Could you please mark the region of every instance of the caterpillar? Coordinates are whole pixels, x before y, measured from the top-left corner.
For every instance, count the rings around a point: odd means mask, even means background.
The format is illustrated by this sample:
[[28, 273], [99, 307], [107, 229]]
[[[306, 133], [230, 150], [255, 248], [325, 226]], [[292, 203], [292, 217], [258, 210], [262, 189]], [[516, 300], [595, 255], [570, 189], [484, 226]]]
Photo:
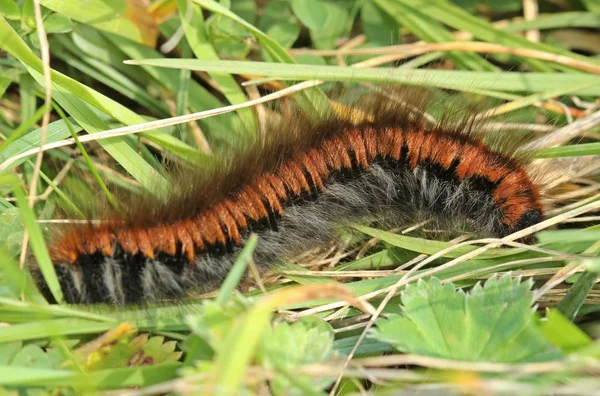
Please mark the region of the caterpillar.
[[262, 133], [234, 155], [219, 156], [211, 168], [181, 171], [175, 178], [177, 186], [167, 201], [146, 197], [130, 203], [125, 213], [112, 213], [100, 224], [76, 224], [61, 232], [49, 243], [49, 251], [66, 300], [70, 303], [138, 304], [168, 298], [184, 298], [189, 292], [213, 290], [222, 282], [250, 234], [259, 235], [253, 259], [262, 268], [268, 268], [335, 237], [339, 229], [353, 223], [376, 221], [392, 226], [432, 217], [438, 225], [490, 236], [505, 236], [541, 221], [543, 214], [539, 186], [526, 171], [527, 158], [514, 155], [516, 139], [482, 133], [484, 123], [465, 113], [458, 117], [444, 117], [432, 124], [423, 114], [429, 100], [423, 92], [392, 90], [393, 94], [369, 93], [359, 98], [344, 112], [330, 110], [314, 115], [297, 109], [282, 111], [278, 120], [270, 120]]

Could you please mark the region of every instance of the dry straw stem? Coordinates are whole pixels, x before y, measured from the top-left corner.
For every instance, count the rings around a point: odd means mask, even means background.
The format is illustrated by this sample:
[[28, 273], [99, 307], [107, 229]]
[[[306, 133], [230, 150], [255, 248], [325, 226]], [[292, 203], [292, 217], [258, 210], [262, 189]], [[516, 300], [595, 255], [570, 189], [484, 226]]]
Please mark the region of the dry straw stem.
[[[538, 16], [539, 8], [537, 0], [523, 0], [523, 8], [524, 20], [529, 21], [535, 20]], [[536, 43], [540, 41], [540, 31], [536, 29], [531, 29], [525, 32], [525, 37], [529, 40]]]
[[600, 124], [600, 110], [599, 110], [586, 117], [573, 122], [547, 135], [541, 137], [526, 144], [519, 149], [521, 151], [525, 151], [540, 148], [545, 148], [554, 147], [565, 143], [572, 139], [597, 126]]
[[354, 49], [322, 50], [311, 50], [307, 49], [289, 50], [291, 54], [311, 53], [317, 55], [328, 56], [351, 55], [384, 55], [393, 57], [393, 60], [398, 60], [438, 51], [458, 51], [482, 53], [496, 53], [513, 55], [548, 61], [596, 74], [600, 74], [600, 66], [595, 64], [571, 58], [567, 56], [555, 54], [538, 50], [522, 48], [511, 48], [503, 45], [491, 43], [473, 41], [459, 42], [424, 43], [408, 44], [374, 48]]
[[[28, 204], [30, 208], [34, 207], [37, 191], [38, 180], [44, 153], [43, 147], [46, 139], [48, 127], [50, 120], [51, 98], [51, 80], [50, 57], [49, 46], [44, 26], [41, 8], [39, 0], [34, 0], [34, 13], [40, 46], [43, 73], [45, 89], [44, 102], [45, 110], [42, 119], [42, 128], [40, 138], [40, 146], [33, 152], [37, 151], [37, 155], [29, 188]], [[22, 241], [19, 262], [20, 267], [24, 268], [27, 252], [27, 248], [29, 240], [29, 234], [27, 229], [25, 229]]]
[[472, 362], [411, 354], [399, 354], [395, 355], [388, 355], [376, 357], [361, 358], [353, 361], [352, 365], [367, 367], [382, 367], [404, 365], [418, 365], [424, 367], [447, 370], [474, 371], [474, 372], [517, 373], [530, 374], [548, 372], [557, 372], [565, 369], [567, 364], [563, 361], [557, 361], [538, 363], [513, 364], [509, 363], [477, 362]]

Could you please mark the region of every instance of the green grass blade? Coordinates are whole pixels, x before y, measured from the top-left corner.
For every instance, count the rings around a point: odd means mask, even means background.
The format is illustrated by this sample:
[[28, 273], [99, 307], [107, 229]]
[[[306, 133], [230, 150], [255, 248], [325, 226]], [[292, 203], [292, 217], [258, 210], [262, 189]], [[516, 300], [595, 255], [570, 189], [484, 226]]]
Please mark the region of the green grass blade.
[[[276, 41], [251, 24], [238, 16], [226, 8], [212, 0], [192, 0], [196, 3], [209, 10], [220, 14], [232, 19], [246, 28], [251, 32], [258, 41], [261, 46], [272, 58], [278, 62], [289, 64], [296, 64], [294, 58]], [[301, 92], [297, 97], [302, 99], [304, 106], [310, 105], [316, 110], [322, 109], [327, 107], [329, 102], [324, 93], [319, 88], [314, 88], [309, 91]]]
[[[405, 27], [422, 40], [430, 42], [448, 42], [454, 40], [454, 36], [442, 26], [426, 15], [413, 8], [407, 6], [400, 3], [387, 0], [375, 0], [375, 3], [382, 9], [387, 12], [389, 16], [395, 19], [400, 25]], [[499, 69], [487, 61], [478, 54], [465, 52], [449, 52], [445, 55], [463, 68], [476, 71], [499, 71]]]
[[592, 155], [596, 155], [600, 154], [600, 143], [582, 143], [584, 144], [571, 145], [549, 148], [543, 149], [539, 149], [532, 152], [535, 158], [547, 158], [570, 157]]
[[248, 265], [248, 263], [251, 258], [257, 243], [257, 238], [256, 234], [252, 234], [248, 239], [244, 247], [235, 261], [227, 277], [220, 287], [219, 293], [216, 298], [215, 301], [222, 304], [226, 303], [233, 294], [244, 274]]
[[596, 28], [600, 28], [600, 13], [573, 11], [571, 12], [563, 12], [555, 14], [538, 15], [534, 20], [526, 21], [514, 21], [501, 29], [508, 32], [518, 32], [530, 29], [553, 29], [569, 27], [574, 28], [579, 27]]
[[50, 291], [55, 300], [59, 302], [63, 302], [63, 295], [57, 278], [56, 273], [45, 244], [42, 232], [36, 220], [33, 210], [29, 207], [27, 198], [18, 178], [11, 174], [0, 175], [0, 185], [7, 185], [11, 187], [13, 193], [17, 200], [23, 223], [29, 234], [30, 245], [32, 249], [39, 267]]
[[[178, 0], [178, 4], [180, 12], [180, 18], [185, 31], [186, 38], [196, 58], [206, 60], [221, 60], [205, 34], [205, 22], [200, 7], [185, 0]], [[246, 96], [232, 76], [228, 74], [220, 73], [210, 73], [211, 76], [231, 104], [237, 104], [242, 103], [248, 100]], [[237, 112], [245, 126], [251, 130], [256, 129], [256, 120], [252, 109], [241, 109]], [[192, 16], [190, 20], [186, 22], [186, 9], [188, 5], [192, 7]]]
[[[143, 118], [110, 99], [74, 80], [56, 71], [52, 71], [52, 79], [53, 97], [89, 132], [109, 129], [98, 117], [87, 108], [77, 103], [75, 95], [108, 114], [127, 123], [135, 124], [143, 122]], [[100, 143], [123, 167], [143, 185], [154, 191], [166, 191], [167, 183], [162, 177], [131, 148], [121, 139], [114, 139], [109, 142]], [[21, 38], [0, 15], [0, 47], [14, 56], [26, 66], [29, 72], [39, 83], [43, 85], [42, 65], [41, 60], [37, 58]], [[157, 133], [147, 135], [150, 136], [155, 135], [150, 139], [157, 140]], [[157, 131], [159, 140], [162, 133]]]
[[[394, 0], [394, 1], [417, 8], [422, 12], [443, 23], [456, 29], [468, 32], [472, 34], [477, 38], [488, 42], [500, 44], [515, 48], [526, 48], [535, 49], [547, 52], [561, 54], [585, 62], [592, 64], [599, 64], [588, 57], [576, 54], [550, 45], [534, 43], [520, 36], [494, 28], [492, 25], [481, 18], [475, 17], [459, 7], [445, 0], [437, 1], [411, 0]], [[524, 59], [534, 68], [541, 71], [550, 70], [545, 63], [535, 60], [530, 60]]]
[[393, 83], [436, 87], [471, 92], [476, 89], [497, 90], [512, 92], [543, 92], [558, 89], [562, 89], [566, 86], [575, 86], [589, 84], [588, 88], [574, 89], [570, 94], [587, 95], [600, 95], [600, 80], [598, 76], [579, 73], [534, 73], [500, 72], [496, 73], [463, 71], [431, 70], [410, 70], [392, 68], [358, 69], [348, 67], [287, 64], [264, 62], [230, 61], [203, 61], [192, 59], [142, 59], [127, 61], [128, 64], [149, 65], [170, 68], [209, 71], [222, 71], [231, 73], [250, 74], [273, 77], [289, 80], [309, 80], [314, 79], [330, 81]]

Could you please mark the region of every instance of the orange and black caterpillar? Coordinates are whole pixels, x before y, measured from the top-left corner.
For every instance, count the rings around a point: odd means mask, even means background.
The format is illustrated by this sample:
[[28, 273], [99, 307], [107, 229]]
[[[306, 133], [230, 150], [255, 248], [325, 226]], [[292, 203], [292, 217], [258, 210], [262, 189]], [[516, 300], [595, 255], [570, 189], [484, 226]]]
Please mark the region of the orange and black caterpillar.
[[[259, 266], [268, 267], [316, 246], [335, 236], [337, 228], [352, 223], [377, 219], [393, 226], [431, 217], [442, 226], [461, 224], [482, 235], [504, 236], [539, 222], [543, 216], [538, 189], [524, 169], [523, 160], [513, 157], [507, 139], [494, 142], [479, 132], [481, 125], [468, 116], [428, 125], [421, 113], [405, 103], [406, 96], [399, 95], [397, 100], [373, 94], [353, 105], [354, 113], [334, 112], [315, 117], [298, 111], [285, 113], [244, 150], [222, 160], [214, 167], [178, 177], [177, 189], [166, 202], [148, 198], [128, 206], [128, 213], [118, 215], [99, 225], [76, 225], [65, 231], [50, 244], [50, 253], [67, 302], [124, 304], [146, 302], [164, 298], [182, 298], [191, 290], [206, 291], [216, 288], [225, 277], [250, 233], [257, 233], [259, 238], [254, 257]], [[351, 122], [357, 114], [369, 114], [359, 122]]]

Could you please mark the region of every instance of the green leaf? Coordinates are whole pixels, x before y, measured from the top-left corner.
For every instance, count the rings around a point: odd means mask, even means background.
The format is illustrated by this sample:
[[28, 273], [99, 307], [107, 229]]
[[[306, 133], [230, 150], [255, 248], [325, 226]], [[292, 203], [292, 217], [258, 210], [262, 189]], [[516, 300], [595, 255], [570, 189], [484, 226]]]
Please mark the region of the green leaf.
[[306, 394], [310, 392], [318, 392], [331, 384], [333, 378], [322, 377], [314, 379], [309, 376], [293, 374], [299, 366], [315, 363], [322, 363], [328, 361], [331, 355], [334, 336], [333, 330], [328, 323], [317, 317], [305, 317], [293, 323], [280, 322], [273, 331], [264, 337], [260, 352], [264, 363], [270, 368], [275, 369], [278, 373], [271, 381], [274, 393], [278, 395], [297, 394]]
[[[389, 353], [394, 352], [394, 348], [387, 342], [383, 342], [376, 340], [373, 338], [366, 338], [359, 346], [354, 355], [355, 357], [372, 356], [378, 356], [384, 353]], [[333, 347], [335, 351], [343, 355], [349, 355], [354, 348], [359, 338], [359, 335], [357, 335], [335, 340]]]
[[245, 309], [238, 299], [231, 299], [224, 303], [219, 303], [212, 301], [204, 301], [202, 314], [188, 317], [186, 320], [193, 333], [197, 335], [216, 352], [224, 347], [223, 341], [232, 327], [237, 323]]
[[545, 337], [554, 345], [566, 353], [571, 353], [583, 348], [590, 346], [592, 343], [592, 339], [556, 309], [551, 309], [548, 313], [546, 321], [541, 324], [541, 330]]
[[[451, 247], [456, 244], [449, 242], [432, 240], [393, 233], [375, 228], [358, 225], [355, 225], [353, 228], [372, 237], [380, 239], [394, 246], [425, 254], [434, 254], [440, 251]], [[511, 249], [505, 249], [499, 248], [484, 253], [479, 256], [480, 259], [487, 259], [519, 253], [524, 251], [524, 249], [515, 248]], [[444, 254], [443, 257], [456, 258], [479, 248], [472, 245], [465, 245], [454, 249]]]
[[314, 30], [323, 30], [326, 26], [332, 10], [327, 4], [318, 0], [291, 0], [291, 6], [294, 13], [307, 28]]
[[382, 319], [377, 322], [378, 329], [373, 331], [373, 337], [378, 340], [389, 342], [400, 351], [460, 360], [475, 361], [512, 362], [546, 360], [560, 356], [542, 336], [535, 323], [530, 290], [532, 282], [513, 279], [508, 274], [500, 278], [490, 278], [482, 287], [479, 283], [467, 294], [461, 290], [457, 291], [452, 283], [442, 284], [438, 279], [433, 278], [426, 282], [421, 280], [415, 285], [409, 285], [402, 295], [402, 303], [403, 315], [390, 315], [388, 319]]
[[51, 368], [50, 360], [44, 351], [40, 347], [36, 345], [31, 344], [26, 346], [19, 350], [12, 360], [11, 365], [14, 366], [19, 366], [43, 369], [46, 368]]
[[592, 230], [580, 229], [578, 230], [562, 230], [544, 231], [537, 234], [536, 235], [538, 239], [541, 243], [545, 243], [568, 242], [570, 243], [588, 241], [596, 241], [600, 240], [600, 230]]
[[275, 38], [280, 45], [284, 48], [291, 48], [294, 43], [297, 39], [299, 35], [301, 30], [299, 25], [295, 23], [283, 22], [271, 26], [267, 31], [268, 35]]
[[348, 33], [352, 25], [352, 16], [347, 9], [338, 4], [328, 2], [320, 3], [320, 7], [319, 11], [327, 15], [327, 20], [324, 26], [319, 29], [309, 29], [312, 42], [317, 49], [332, 49], [337, 47], [337, 41]]
[[280, 322], [270, 334], [264, 338], [262, 346], [264, 355], [264, 359], [270, 362], [277, 362], [277, 365], [293, 367], [313, 363], [325, 362], [329, 359], [331, 354], [334, 336], [333, 329], [328, 323], [317, 317], [304, 317], [294, 323]]
[[0, 343], [0, 365], [8, 365], [22, 348], [23, 347], [23, 343], [19, 341], [14, 342], [10, 342]]
[[280, 23], [297, 23], [297, 19], [293, 15], [290, 8], [290, 2], [284, 1], [271, 1], [263, 8], [258, 27], [263, 31], [268, 31], [273, 26]]
[[600, 0], [582, 0], [582, 2], [586, 8], [590, 11], [596, 12], [600, 13]]
[[61, 0], [41, 0], [40, 3], [45, 7], [81, 23], [90, 25], [98, 29], [117, 34], [140, 43], [144, 43], [150, 46], [154, 46], [158, 31], [152, 20], [152, 17], [144, 7], [134, 1], [106, 0], [87, 0], [84, 7], [78, 2], [65, 1]]
[[363, 29], [365, 34], [372, 43], [383, 46], [388, 45], [395, 45], [399, 43], [399, 26], [389, 15], [383, 12], [370, 0], [363, 5], [361, 12], [361, 18]]
[[13, 0], [0, 0], [0, 12], [6, 19], [16, 20], [20, 19], [20, 11], [15, 1]]
[[553, 14], [540, 15], [533, 20], [525, 21], [514, 21], [507, 25], [502, 30], [509, 32], [517, 32], [529, 29], [552, 29], [568, 27], [583, 27], [596, 28], [600, 27], [600, 13], [586, 12], [564, 12]]
[[67, 16], [55, 13], [54, 13], [44, 20], [44, 25], [47, 34], [56, 33], [66, 33], [71, 31], [73, 27], [73, 23]]

